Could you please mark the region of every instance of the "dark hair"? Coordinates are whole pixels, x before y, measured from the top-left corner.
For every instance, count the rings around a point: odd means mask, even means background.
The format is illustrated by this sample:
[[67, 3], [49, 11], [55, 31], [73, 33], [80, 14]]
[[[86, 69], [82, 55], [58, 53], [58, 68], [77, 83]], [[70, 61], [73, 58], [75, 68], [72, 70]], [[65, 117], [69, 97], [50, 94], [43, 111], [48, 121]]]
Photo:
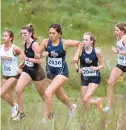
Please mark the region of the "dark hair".
[[3, 32], [8, 32], [10, 37], [13, 39], [11, 41], [13, 44], [14, 34], [11, 30], [6, 30]]
[[23, 28], [20, 29], [25, 29], [29, 32], [32, 33], [31, 37], [35, 40], [37, 40], [37, 37], [35, 36], [35, 32], [33, 27], [32, 24], [28, 24], [21, 27]]
[[125, 34], [126, 32], [126, 23], [120, 22], [115, 25], [116, 26], [122, 31], [124, 31]]
[[50, 28], [48, 29], [53, 28], [61, 35], [62, 35], [62, 29], [60, 25], [58, 24], [52, 24], [48, 27]]
[[90, 35], [90, 40], [93, 41], [92, 45], [93, 49], [95, 46], [96, 38], [91, 32], [87, 32], [83, 34], [86, 35]]

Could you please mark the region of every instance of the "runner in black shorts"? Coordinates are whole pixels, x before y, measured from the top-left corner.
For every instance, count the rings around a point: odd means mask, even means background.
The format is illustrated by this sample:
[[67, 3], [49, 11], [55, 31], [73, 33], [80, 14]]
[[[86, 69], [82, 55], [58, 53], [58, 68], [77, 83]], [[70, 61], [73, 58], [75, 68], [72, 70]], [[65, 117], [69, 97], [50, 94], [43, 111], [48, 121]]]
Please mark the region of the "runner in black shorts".
[[93, 94], [96, 90], [98, 86], [100, 83], [100, 71], [98, 71], [104, 67], [104, 66], [102, 58], [101, 53], [98, 49], [95, 48], [95, 38], [92, 33], [88, 32], [86, 32], [85, 34], [84, 32], [82, 46], [81, 48], [77, 50], [73, 59], [80, 60], [80, 70], [77, 62], [74, 62], [74, 66], [75, 66], [77, 72], [81, 73], [81, 96], [82, 102], [89, 111], [90, 105], [91, 104], [96, 104], [97, 107], [101, 110], [102, 110], [101, 98], [99, 98], [96, 100], [91, 98]]
[[35, 53], [40, 53], [40, 49], [39, 45], [36, 41], [36, 37], [34, 35], [34, 30], [32, 25], [30, 24], [27, 25], [24, 25], [21, 29], [21, 35], [22, 37], [25, 42], [25, 49], [24, 51], [25, 55], [22, 54], [22, 60], [24, 60], [23, 64], [21, 65], [23, 70], [17, 83], [16, 90], [17, 102], [19, 106], [19, 113], [16, 118], [12, 119], [15, 120], [19, 120], [23, 118], [24, 118], [25, 114], [24, 116], [23, 103], [23, 90], [26, 86], [29, 83], [33, 80], [35, 84], [37, 90], [41, 97], [42, 98], [44, 99], [44, 95], [45, 89], [44, 81], [45, 75], [44, 71], [40, 65], [41, 62], [40, 59], [34, 59]]
[[2, 40], [3, 38], [3, 44], [1, 45], [0, 52], [0, 58], [2, 65], [2, 84], [0, 90], [0, 94], [1, 98], [3, 98], [11, 107], [12, 114], [12, 118], [15, 118], [13, 117], [17, 116], [18, 110], [18, 104], [14, 102], [13, 96], [14, 88], [18, 78], [19, 78], [19, 74], [17, 73], [18, 63], [18, 57], [22, 52], [22, 50], [20, 48], [13, 44], [14, 35], [12, 31], [10, 30], [5, 30], [3, 33]]
[[107, 93], [108, 98], [108, 102], [107, 106], [102, 110], [105, 112], [111, 112], [112, 106], [112, 101], [113, 91], [113, 87], [120, 77], [121, 76], [122, 76], [125, 71], [126, 73], [126, 23], [120, 22], [119, 24], [118, 22], [115, 26], [115, 34], [117, 38], [117, 45], [116, 45], [117, 47], [116, 48], [112, 48], [112, 50], [116, 55], [117, 53], [117, 63], [116, 67], [113, 68], [110, 75], [108, 82]]
[[43, 121], [44, 123], [47, 119], [48, 120], [49, 113], [51, 112], [52, 108], [52, 100], [53, 94], [56, 94], [57, 98], [62, 102], [69, 108], [70, 112], [70, 116], [72, 117], [75, 109], [77, 108], [76, 104], [72, 104], [72, 103], [69, 99], [67, 95], [65, 95], [62, 85], [68, 80], [68, 69], [67, 64], [65, 59], [66, 57], [66, 49], [70, 46], [74, 46], [78, 47], [80, 43], [79, 41], [71, 40], [69, 40], [61, 39], [60, 36], [62, 34], [62, 30], [60, 25], [58, 24], [51, 24], [49, 28], [49, 38], [43, 40], [41, 44], [41, 53], [45, 48], [46, 52], [42, 55], [47, 55], [47, 61], [46, 68], [47, 78], [51, 80], [49, 85], [45, 92], [45, 108]]

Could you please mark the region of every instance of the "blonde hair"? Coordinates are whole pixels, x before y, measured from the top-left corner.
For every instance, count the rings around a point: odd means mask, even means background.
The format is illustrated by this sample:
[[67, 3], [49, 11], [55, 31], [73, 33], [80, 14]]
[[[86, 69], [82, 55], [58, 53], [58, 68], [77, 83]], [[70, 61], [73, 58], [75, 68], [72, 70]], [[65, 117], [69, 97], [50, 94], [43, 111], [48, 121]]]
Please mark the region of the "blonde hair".
[[35, 36], [35, 32], [32, 24], [28, 24], [21, 27], [23, 28], [20, 29], [25, 29], [29, 32], [32, 33], [31, 37], [35, 40], [37, 40], [37, 37]]
[[95, 46], [96, 38], [91, 32], [87, 32], [82, 35], [89, 35], [90, 36], [90, 40], [93, 41], [92, 44], [93, 49]]

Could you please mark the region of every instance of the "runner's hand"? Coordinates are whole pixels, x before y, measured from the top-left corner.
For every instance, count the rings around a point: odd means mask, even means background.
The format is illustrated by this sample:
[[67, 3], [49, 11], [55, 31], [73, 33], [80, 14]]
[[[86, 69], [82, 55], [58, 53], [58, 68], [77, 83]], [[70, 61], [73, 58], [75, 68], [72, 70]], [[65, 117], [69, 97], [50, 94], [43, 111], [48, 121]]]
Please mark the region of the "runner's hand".
[[94, 66], [91, 66], [91, 70], [93, 71], [98, 70], [98, 68]]
[[118, 53], [118, 49], [114, 47], [112, 47], [112, 51], [116, 54]]

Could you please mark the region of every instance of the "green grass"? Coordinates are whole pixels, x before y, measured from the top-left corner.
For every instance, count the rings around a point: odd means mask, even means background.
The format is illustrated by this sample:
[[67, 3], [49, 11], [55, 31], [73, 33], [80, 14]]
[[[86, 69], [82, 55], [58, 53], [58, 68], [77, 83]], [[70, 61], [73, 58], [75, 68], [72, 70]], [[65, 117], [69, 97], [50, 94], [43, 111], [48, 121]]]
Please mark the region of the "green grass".
[[[107, 114], [101, 113], [97, 110], [95, 106], [92, 106], [90, 111], [88, 113], [84, 111], [84, 110], [80, 102], [79, 93], [79, 92], [72, 91], [70, 94], [75, 96], [70, 98], [72, 99], [72, 101], [77, 103], [78, 107], [74, 117], [73, 119], [69, 119], [68, 113], [68, 109], [60, 102], [54, 97], [53, 100], [53, 108], [55, 111], [55, 118], [54, 122], [52, 121], [51, 121], [45, 124], [42, 124], [41, 121], [42, 119], [43, 103], [40, 98], [35, 91], [34, 88], [28, 88], [27, 91], [24, 92], [24, 96], [25, 100], [24, 105], [26, 118], [20, 121], [13, 121], [10, 116], [10, 108], [2, 99], [2, 105], [1, 112], [2, 110], [1, 116], [2, 128], [1, 130], [49, 130], [92, 130], [90, 129], [97, 130], [116, 130], [118, 120], [119, 116], [123, 113], [124, 105], [126, 104], [122, 101], [125, 101], [125, 98], [122, 96], [115, 96], [114, 103], [115, 101], [113, 110], [111, 114]], [[104, 103], [106, 103], [106, 98], [103, 98]], [[68, 87], [68, 92], [65, 92], [69, 94], [69, 89]], [[35, 96], [29, 96], [29, 92], [30, 94]], [[126, 128], [125, 124], [124, 127], [125, 128]]]

